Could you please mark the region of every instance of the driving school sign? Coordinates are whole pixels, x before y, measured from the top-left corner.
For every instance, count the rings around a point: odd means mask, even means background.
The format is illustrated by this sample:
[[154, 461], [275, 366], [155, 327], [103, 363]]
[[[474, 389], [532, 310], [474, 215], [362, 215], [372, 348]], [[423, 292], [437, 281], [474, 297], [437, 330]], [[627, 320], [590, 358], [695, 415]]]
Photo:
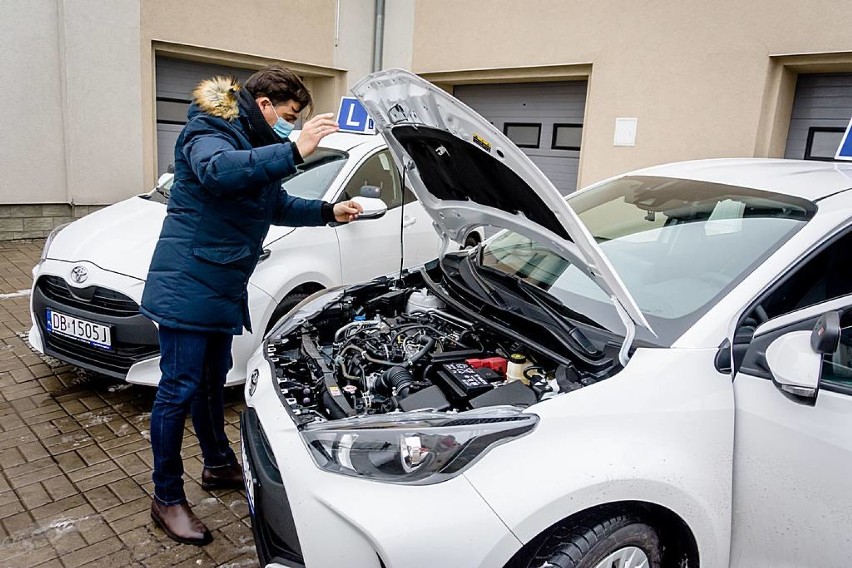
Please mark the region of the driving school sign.
[[850, 130], [852, 130], [852, 121], [851, 119], [848, 125], [835, 155], [835, 160], [841, 160], [852, 161], [852, 136], [850, 136]]
[[369, 117], [366, 110], [355, 97], [342, 97], [341, 100], [337, 118], [340, 132], [349, 132], [365, 134], [371, 134], [375, 133], [375, 128], [373, 120]]

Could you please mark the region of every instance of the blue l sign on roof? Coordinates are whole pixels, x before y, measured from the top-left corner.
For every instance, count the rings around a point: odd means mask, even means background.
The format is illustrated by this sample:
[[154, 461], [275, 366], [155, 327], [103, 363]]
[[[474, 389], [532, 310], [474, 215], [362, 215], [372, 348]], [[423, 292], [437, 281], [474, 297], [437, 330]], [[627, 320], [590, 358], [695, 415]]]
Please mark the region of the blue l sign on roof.
[[371, 134], [375, 132], [373, 120], [369, 117], [366, 110], [355, 97], [342, 97], [338, 114], [338, 122], [340, 131], [368, 134]]
[[851, 119], [849, 125], [848, 125], [835, 155], [835, 160], [843, 160], [852, 161], [852, 136], [850, 136], [850, 130], [852, 130], [852, 121]]

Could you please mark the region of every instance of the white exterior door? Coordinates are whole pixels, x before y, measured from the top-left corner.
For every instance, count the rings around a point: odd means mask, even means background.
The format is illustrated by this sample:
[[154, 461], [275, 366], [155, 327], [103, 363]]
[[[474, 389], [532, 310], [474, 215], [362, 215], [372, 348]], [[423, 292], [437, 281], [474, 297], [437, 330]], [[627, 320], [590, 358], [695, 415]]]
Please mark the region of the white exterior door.
[[[734, 381], [736, 407], [731, 566], [746, 568], [764, 567], [844, 566], [852, 555], [852, 412], [852, 302], [852, 295], [826, 302], [769, 321], [757, 329]], [[798, 398], [783, 392], [773, 381], [765, 356], [768, 345], [782, 335], [798, 330], [812, 330], [819, 315], [842, 307], [846, 311], [840, 321], [843, 328], [839, 350], [824, 357], [819, 391], [814, 399]]]
[[339, 200], [348, 199], [359, 195], [362, 187], [366, 185], [380, 187], [381, 198], [388, 207], [388, 211], [381, 219], [358, 221], [336, 227], [340, 246], [342, 271], [344, 283], [355, 283], [398, 270], [400, 263], [400, 230], [404, 236], [405, 267], [416, 265], [436, 257], [439, 240], [428, 216], [411, 191], [405, 190], [405, 206], [401, 208], [403, 196], [402, 185], [394, 162], [387, 150], [382, 150], [367, 157], [356, 169], [345, 186]]

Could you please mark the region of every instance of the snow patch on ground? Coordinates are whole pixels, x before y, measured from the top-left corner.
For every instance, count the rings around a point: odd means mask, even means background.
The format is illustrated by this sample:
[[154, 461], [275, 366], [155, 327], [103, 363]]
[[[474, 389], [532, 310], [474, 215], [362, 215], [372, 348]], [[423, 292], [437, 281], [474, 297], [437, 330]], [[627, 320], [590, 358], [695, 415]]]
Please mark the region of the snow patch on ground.
[[250, 558], [237, 562], [233, 562], [225, 564], [221, 564], [219, 568], [241, 568], [251, 566], [256, 566], [258, 562], [254, 559]]
[[83, 413], [78, 416], [78, 420], [82, 420], [81, 425], [84, 428], [89, 428], [104, 424], [118, 417], [117, 413], [111, 411], [101, 414], [97, 414], [89, 412]]
[[30, 288], [25, 290], [20, 290], [16, 292], [12, 293], [0, 294], [0, 300], [12, 299], [15, 298], [28, 297], [31, 293]]
[[35, 349], [29, 341], [29, 332], [16, 332], [17, 336], [24, 341], [28, 348], [40, 358], [49, 368], [54, 369], [67, 364], [57, 359], [42, 353]]
[[33, 551], [40, 545], [36, 541], [44, 538], [54, 541], [72, 532], [77, 530], [77, 524], [87, 520], [89, 516], [77, 518], [60, 517], [54, 520], [47, 525], [30, 530], [17, 532], [4, 539], [0, 539], [0, 557], [7, 561], [25, 556]]

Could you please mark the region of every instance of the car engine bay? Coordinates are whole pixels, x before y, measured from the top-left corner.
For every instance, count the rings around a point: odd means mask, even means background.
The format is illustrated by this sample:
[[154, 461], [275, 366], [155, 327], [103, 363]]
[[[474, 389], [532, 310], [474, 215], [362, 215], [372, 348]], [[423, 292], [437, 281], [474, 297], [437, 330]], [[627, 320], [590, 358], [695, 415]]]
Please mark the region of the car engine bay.
[[516, 338], [492, 329], [484, 320], [472, 321], [424, 285], [424, 275], [410, 274], [406, 281], [387, 279], [348, 289], [341, 296], [282, 332], [275, 329], [266, 342], [266, 357], [273, 367], [280, 395], [299, 426], [335, 419], [421, 410], [452, 412], [502, 405], [524, 408], [557, 395], [593, 384], [621, 370], [614, 358], [600, 351], [597, 359], [553, 357], [546, 349], [536, 350]]

